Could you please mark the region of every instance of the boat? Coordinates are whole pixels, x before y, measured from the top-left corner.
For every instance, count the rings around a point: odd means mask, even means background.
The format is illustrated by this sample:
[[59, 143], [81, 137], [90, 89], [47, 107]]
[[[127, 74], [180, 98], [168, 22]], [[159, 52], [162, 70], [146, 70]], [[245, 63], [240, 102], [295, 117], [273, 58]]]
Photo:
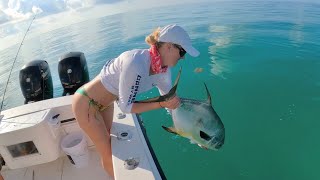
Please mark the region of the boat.
[[[5, 180], [85, 180], [90, 179], [101, 180], [112, 179], [104, 170], [101, 164], [100, 157], [96, 150], [94, 145], [88, 136], [82, 131], [73, 115], [71, 104], [73, 95], [69, 92], [75, 90], [83, 84], [72, 85], [65, 82], [60, 74], [60, 79], [65, 91], [61, 97], [52, 97], [50, 70], [43, 60], [36, 60], [29, 63], [20, 70], [20, 85], [26, 82], [30, 82], [30, 76], [23, 74], [29, 69], [32, 76], [38, 76], [42, 83], [41, 90], [35, 90], [30, 94], [30, 87], [22, 90], [25, 98], [25, 104], [20, 106], [5, 110], [1, 112], [0, 121], [0, 158], [1, 174]], [[148, 139], [141, 117], [137, 114], [123, 114], [115, 101], [113, 122], [111, 133], [112, 157], [114, 169], [114, 179], [119, 180], [154, 179], [158, 180], [166, 178], [159, 164]], [[67, 136], [81, 134], [85, 143], [84, 147], [87, 159], [81, 166], [77, 165], [75, 157], [66, 152], [62, 145]], [[63, 60], [68, 59], [83, 69], [86, 74], [86, 64], [84, 54], [80, 52], [69, 52], [61, 56], [60, 61], [62, 65]], [[70, 74], [70, 69], [61, 67], [59, 63], [59, 73], [63, 71]], [[83, 79], [88, 80], [88, 76], [77, 74]], [[35, 72], [35, 69], [40, 69], [40, 73]], [[73, 59], [78, 59], [77, 64]], [[39, 96], [44, 99], [39, 100]], [[34, 68], [36, 66], [42, 68]], [[77, 71], [73, 68], [73, 72]]]

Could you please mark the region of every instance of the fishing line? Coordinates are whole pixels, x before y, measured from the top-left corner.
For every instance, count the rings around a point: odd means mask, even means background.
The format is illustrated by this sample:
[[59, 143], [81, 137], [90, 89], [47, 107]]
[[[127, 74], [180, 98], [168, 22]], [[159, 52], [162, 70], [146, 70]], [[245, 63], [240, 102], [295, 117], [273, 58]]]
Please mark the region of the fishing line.
[[[3, 108], [4, 102], [4, 100], [6, 92], [9, 82], [12, 72], [14, 66], [17, 59], [19, 53], [24, 41], [27, 34], [28, 33], [33, 22], [36, 17], [36, 14], [35, 14], [30, 24], [29, 25], [28, 29], [27, 29], [21, 42], [17, 52], [11, 68], [9, 74], [5, 87], [4, 92], [2, 98], [2, 100], [0, 110], [0, 116]], [[1, 115], [0, 118], [1, 120]]]

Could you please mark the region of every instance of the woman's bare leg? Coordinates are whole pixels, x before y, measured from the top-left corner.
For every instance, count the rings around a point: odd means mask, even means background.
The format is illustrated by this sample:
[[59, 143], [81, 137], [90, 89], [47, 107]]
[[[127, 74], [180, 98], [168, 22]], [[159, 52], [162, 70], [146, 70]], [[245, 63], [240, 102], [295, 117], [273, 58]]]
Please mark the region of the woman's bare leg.
[[[113, 119], [114, 109], [114, 105], [113, 103], [109, 105], [107, 109], [102, 112], [101, 113], [107, 132], [109, 135], [110, 136]], [[110, 152], [112, 153], [111, 144], [111, 138], [108, 142], [110, 147]], [[102, 161], [103, 168], [104, 167], [109, 165], [105, 165], [105, 161]], [[110, 155], [112, 158], [112, 154]], [[112, 159], [111, 160], [112, 162]]]
[[110, 104], [106, 110], [102, 112], [101, 113], [102, 116], [105, 124], [105, 128], [106, 126], [108, 133], [109, 131], [109, 135], [111, 133], [111, 129], [113, 121], [114, 107], [114, 103], [113, 103], [111, 104]]
[[[103, 166], [106, 171], [109, 175], [113, 177], [114, 175], [112, 160], [111, 144], [110, 139], [110, 135], [107, 129], [103, 120], [101, 118], [100, 120], [96, 118], [97, 116], [95, 115], [96, 111], [93, 107], [89, 107], [88, 102], [88, 98], [85, 97], [76, 93], [73, 97], [73, 102], [72, 107], [74, 115], [77, 120], [79, 125], [82, 129], [89, 137], [93, 142], [94, 143], [97, 150], [101, 157], [103, 164]], [[89, 118], [88, 116], [89, 113]]]

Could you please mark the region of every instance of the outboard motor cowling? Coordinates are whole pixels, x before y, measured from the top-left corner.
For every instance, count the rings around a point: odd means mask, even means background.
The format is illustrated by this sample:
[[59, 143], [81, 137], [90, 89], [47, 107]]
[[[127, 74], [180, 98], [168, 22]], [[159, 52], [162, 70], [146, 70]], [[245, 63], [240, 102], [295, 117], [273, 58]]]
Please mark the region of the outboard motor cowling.
[[86, 60], [84, 53], [80, 52], [70, 52], [61, 56], [59, 62], [58, 68], [60, 80], [62, 85], [64, 89], [63, 95], [64, 97], [67, 93], [72, 94], [81, 86], [89, 81], [89, 75]]
[[19, 76], [20, 85], [23, 95], [25, 98], [25, 105], [29, 102], [41, 101], [42, 100], [53, 98], [53, 88], [52, 77], [50, 71], [49, 66], [47, 62], [43, 60], [34, 60], [24, 65], [20, 71]]

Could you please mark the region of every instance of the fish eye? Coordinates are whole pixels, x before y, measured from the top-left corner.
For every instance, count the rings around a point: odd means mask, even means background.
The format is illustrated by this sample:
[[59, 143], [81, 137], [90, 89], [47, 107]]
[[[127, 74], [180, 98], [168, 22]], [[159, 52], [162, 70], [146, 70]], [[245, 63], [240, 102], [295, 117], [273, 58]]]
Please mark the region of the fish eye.
[[200, 131], [200, 137], [205, 140], [208, 141], [212, 138], [209, 136], [209, 135], [202, 131]]

